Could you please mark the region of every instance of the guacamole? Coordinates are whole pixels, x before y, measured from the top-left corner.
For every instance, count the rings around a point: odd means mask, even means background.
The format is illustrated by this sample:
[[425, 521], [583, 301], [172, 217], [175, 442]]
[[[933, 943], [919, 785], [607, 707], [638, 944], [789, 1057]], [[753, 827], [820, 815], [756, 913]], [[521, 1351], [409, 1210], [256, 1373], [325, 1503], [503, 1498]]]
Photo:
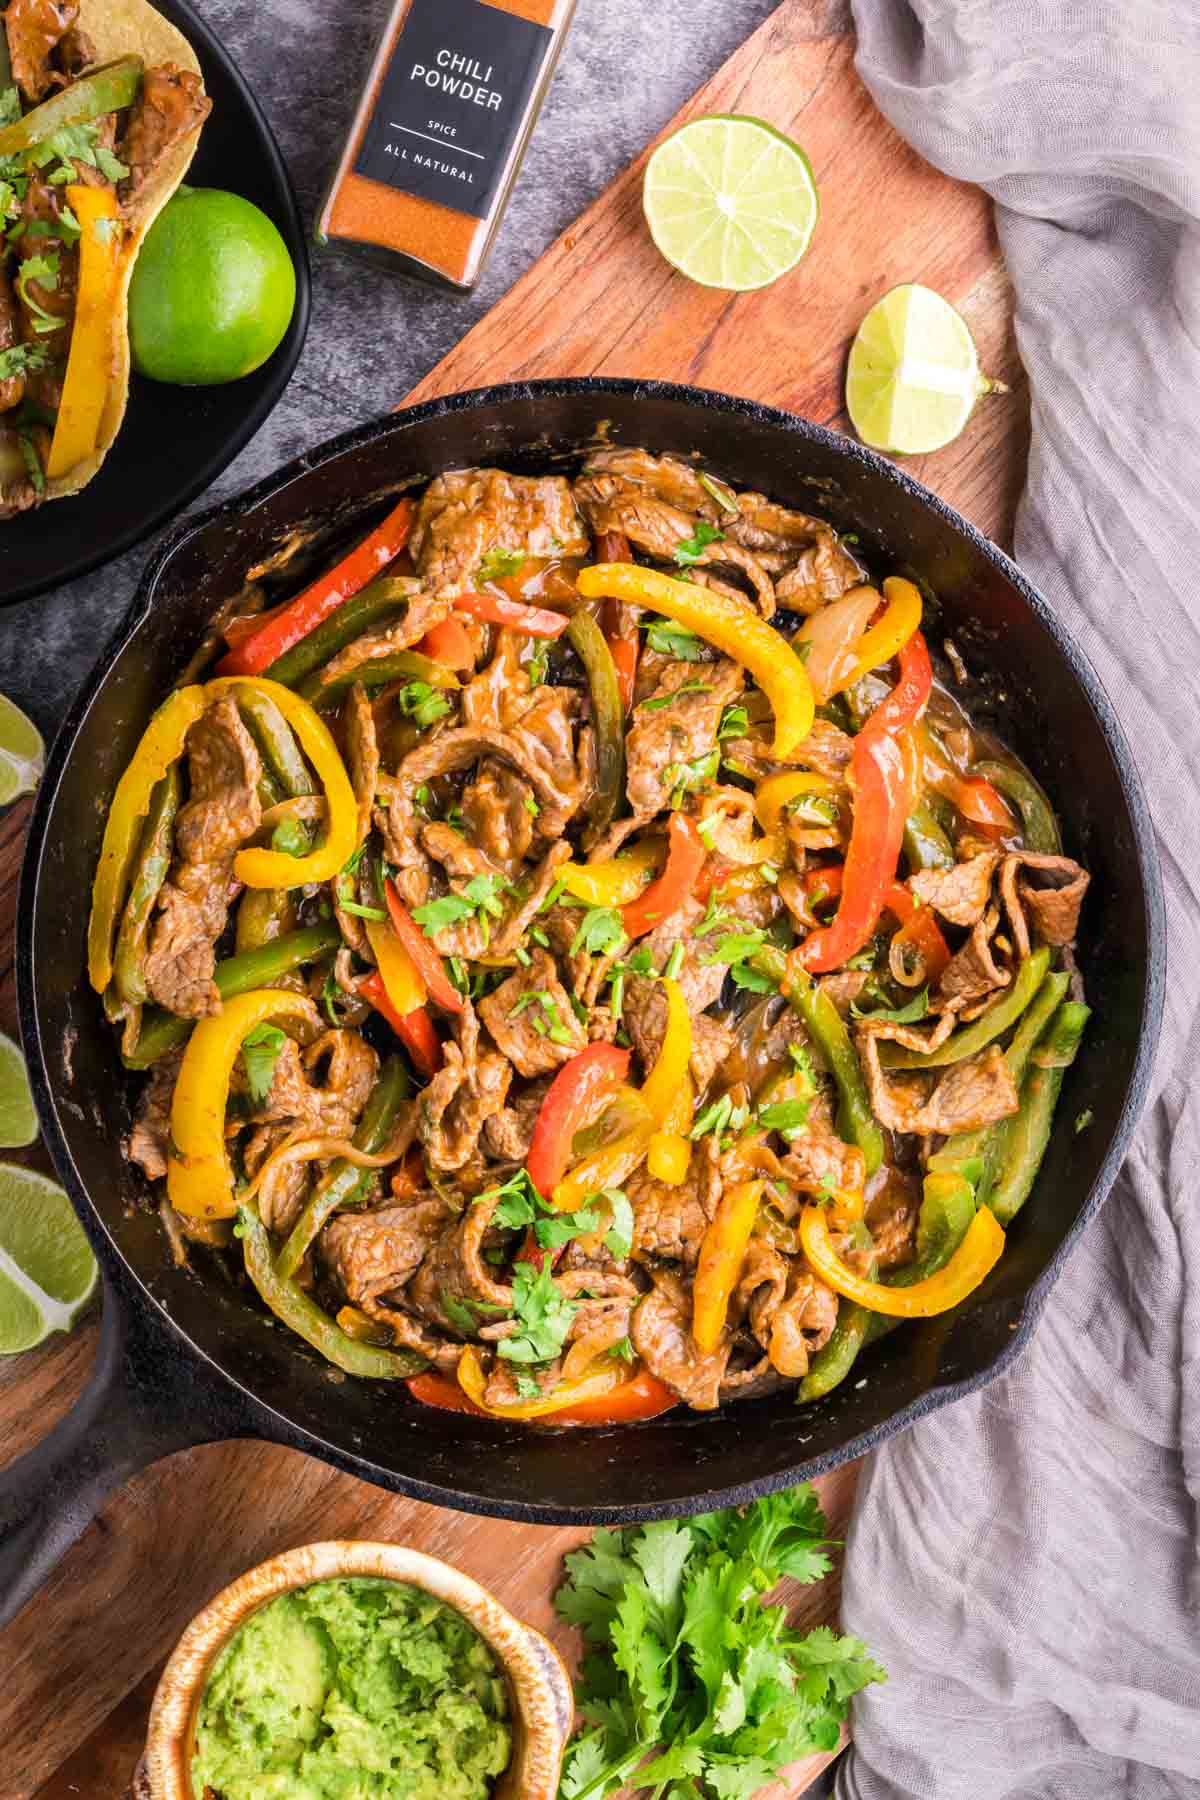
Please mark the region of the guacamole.
[[280, 1596], [247, 1619], [216, 1661], [201, 1702], [191, 1775], [197, 1800], [208, 1790], [223, 1800], [486, 1800], [511, 1755], [506, 1686], [494, 1654], [462, 1616], [416, 1587], [378, 1578], [350, 1577], [325, 1581]]

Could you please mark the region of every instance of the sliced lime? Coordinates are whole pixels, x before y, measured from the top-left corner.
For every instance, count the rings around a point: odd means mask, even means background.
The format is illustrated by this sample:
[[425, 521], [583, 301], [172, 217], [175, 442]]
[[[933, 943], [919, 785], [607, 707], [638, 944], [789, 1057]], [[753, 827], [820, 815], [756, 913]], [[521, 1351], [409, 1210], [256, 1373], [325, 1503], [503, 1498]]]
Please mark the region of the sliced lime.
[[1005, 389], [981, 374], [975, 344], [966, 323], [952, 305], [932, 290], [918, 284], [904, 284], [891, 290], [867, 312], [856, 334], [849, 355], [846, 384], [846, 407], [856, 433], [867, 445], [896, 454], [921, 454], [944, 447], [960, 434], [981, 394]]
[[29, 718], [8, 698], [0, 693], [0, 805], [7, 804], [23, 793], [32, 791], [40, 778], [44, 764], [44, 745], [40, 734]]
[[658, 146], [645, 168], [643, 208], [655, 245], [675, 268], [699, 284], [739, 292], [766, 286], [791, 269], [806, 252], [818, 217], [819, 199], [810, 164], [800, 148], [765, 122], [745, 116], [715, 115], [691, 121]]
[[24, 1058], [19, 1046], [0, 1032], [0, 1148], [20, 1148], [33, 1143], [39, 1134]]
[[54, 1331], [69, 1331], [95, 1290], [99, 1270], [82, 1227], [63, 1189], [45, 1176], [18, 1166], [0, 1163], [0, 1354], [13, 1354], [32, 1348]]

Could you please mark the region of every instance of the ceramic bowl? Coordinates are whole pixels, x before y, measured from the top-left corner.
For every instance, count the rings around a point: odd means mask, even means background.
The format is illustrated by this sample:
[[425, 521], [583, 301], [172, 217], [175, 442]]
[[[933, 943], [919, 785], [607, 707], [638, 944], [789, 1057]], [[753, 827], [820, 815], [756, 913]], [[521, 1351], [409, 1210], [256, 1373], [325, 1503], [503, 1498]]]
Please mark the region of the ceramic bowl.
[[348, 1576], [384, 1577], [418, 1587], [460, 1612], [491, 1647], [508, 1680], [513, 1728], [513, 1759], [495, 1787], [494, 1800], [555, 1800], [562, 1757], [574, 1723], [571, 1681], [557, 1652], [543, 1636], [510, 1614], [488, 1590], [443, 1561], [395, 1544], [358, 1541], [325, 1541], [297, 1547], [254, 1567], [216, 1596], [187, 1626], [163, 1672], [151, 1708], [146, 1749], [134, 1781], [133, 1800], [203, 1800], [192, 1788], [190, 1770], [199, 1705], [215, 1659], [246, 1619], [275, 1596], [316, 1582]]

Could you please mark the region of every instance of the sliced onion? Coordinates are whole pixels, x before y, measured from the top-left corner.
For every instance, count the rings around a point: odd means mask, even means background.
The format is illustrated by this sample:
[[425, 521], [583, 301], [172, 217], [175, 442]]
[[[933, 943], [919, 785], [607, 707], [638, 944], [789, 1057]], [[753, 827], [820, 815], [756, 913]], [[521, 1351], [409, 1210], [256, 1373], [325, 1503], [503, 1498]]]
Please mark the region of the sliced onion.
[[880, 594], [871, 586], [859, 586], [851, 589], [812, 615], [801, 629], [795, 640], [798, 646], [809, 645], [805, 666], [817, 702], [821, 703], [837, 690], [850, 674], [857, 661], [856, 648], [873, 614], [882, 603]]

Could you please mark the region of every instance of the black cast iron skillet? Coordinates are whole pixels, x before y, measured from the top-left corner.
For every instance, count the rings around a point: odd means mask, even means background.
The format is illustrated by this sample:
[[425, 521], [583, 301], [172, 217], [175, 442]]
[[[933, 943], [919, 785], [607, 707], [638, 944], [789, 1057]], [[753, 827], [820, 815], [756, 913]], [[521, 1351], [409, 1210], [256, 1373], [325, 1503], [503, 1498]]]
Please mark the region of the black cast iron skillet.
[[[554, 1524], [633, 1521], [740, 1502], [834, 1466], [997, 1375], [1020, 1350], [1071, 1247], [1113, 1180], [1143, 1097], [1159, 1020], [1163, 963], [1162, 903], [1148, 816], [1129, 750], [1096, 679], [1043, 600], [1004, 556], [913, 480], [847, 440], [788, 414], [715, 394], [654, 383], [589, 380], [506, 386], [439, 400], [366, 426], [303, 456], [246, 496], [183, 526], [156, 552], [131, 611], [54, 743], [31, 827], [20, 898], [18, 964], [22, 1030], [44, 1135], [103, 1266], [104, 1311], [98, 1368], [80, 1404], [40, 1447], [0, 1478], [0, 1591], [14, 1612], [116, 1484], [171, 1449], [243, 1434], [296, 1446], [390, 1489], [462, 1509]], [[240, 586], [245, 570], [302, 526], [315, 524], [331, 541], [375, 519], [398, 484], [464, 464], [498, 463], [520, 472], [577, 464], [580, 450], [605, 430], [614, 442], [702, 456], [716, 472], [857, 531], [868, 554], [929, 584], [970, 668], [991, 673], [971, 698], [996, 719], [1060, 806], [1068, 846], [1093, 872], [1080, 956], [1095, 1017], [1067, 1082], [1045, 1167], [993, 1277], [952, 1316], [895, 1334], [862, 1361], [861, 1374], [815, 1406], [799, 1410], [787, 1393], [705, 1415], [679, 1410], [645, 1425], [594, 1432], [543, 1433], [421, 1408], [391, 1386], [340, 1377], [235, 1288], [173, 1267], [140, 1177], [121, 1156], [132, 1088], [84, 972], [87, 901], [109, 798], [152, 709], [172, 684], [216, 606]], [[1093, 1123], [1077, 1136], [1072, 1122], [1087, 1108]]]

